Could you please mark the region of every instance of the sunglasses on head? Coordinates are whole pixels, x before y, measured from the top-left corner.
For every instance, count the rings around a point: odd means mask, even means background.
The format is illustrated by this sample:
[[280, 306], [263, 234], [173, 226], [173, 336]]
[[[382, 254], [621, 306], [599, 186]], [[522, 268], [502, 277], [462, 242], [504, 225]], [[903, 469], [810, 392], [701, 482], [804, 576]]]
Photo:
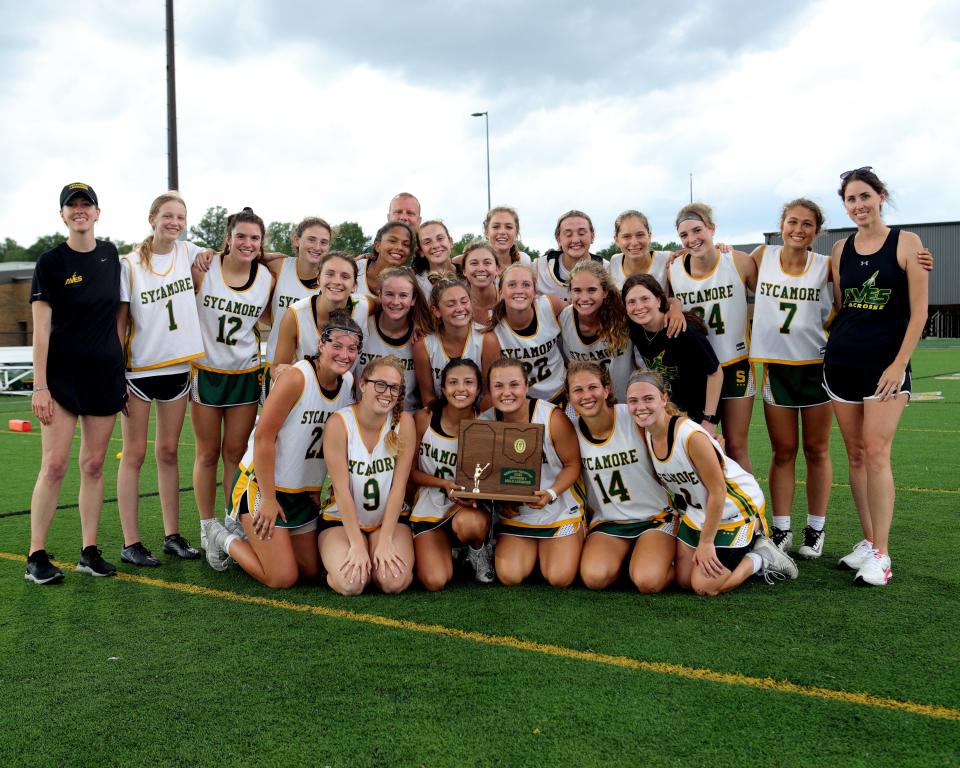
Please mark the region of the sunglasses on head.
[[846, 180], [851, 176], [857, 174], [861, 174], [866, 173], [872, 170], [873, 166], [866, 166], [855, 169], [846, 171], [840, 174], [841, 180]]

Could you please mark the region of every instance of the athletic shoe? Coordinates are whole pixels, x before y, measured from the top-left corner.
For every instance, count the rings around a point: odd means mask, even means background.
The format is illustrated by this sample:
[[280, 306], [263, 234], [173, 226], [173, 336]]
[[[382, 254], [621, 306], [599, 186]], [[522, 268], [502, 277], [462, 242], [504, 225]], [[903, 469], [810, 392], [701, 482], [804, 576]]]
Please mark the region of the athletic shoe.
[[223, 548], [227, 538], [230, 534], [219, 520], [213, 519], [208, 527], [207, 538], [206, 559], [211, 568], [217, 571], [225, 571], [229, 567], [231, 560], [229, 556]]
[[229, 533], [236, 535], [239, 538], [246, 541], [248, 537], [246, 532], [240, 521], [229, 515], [226, 515], [223, 524]]
[[481, 548], [475, 549], [472, 547], [467, 547], [466, 559], [469, 561], [473, 568], [475, 581], [482, 583], [492, 583], [496, 577], [493, 561], [493, 554], [489, 543], [485, 543]]
[[803, 542], [798, 550], [798, 554], [801, 558], [808, 559], [818, 559], [822, 554], [825, 538], [825, 529], [817, 530], [807, 525], [803, 530]]
[[784, 553], [788, 552], [793, 543], [792, 529], [780, 529], [773, 526], [771, 539], [775, 546], [776, 546]]
[[120, 550], [120, 557], [122, 562], [142, 567], [159, 567], [162, 563], [139, 541]]
[[181, 534], [177, 533], [166, 536], [164, 540], [163, 550], [165, 554], [174, 555], [182, 559], [189, 560], [194, 560], [200, 558], [200, 552], [189, 544]]
[[864, 564], [873, 551], [873, 544], [865, 539], [857, 543], [851, 552], [839, 560], [838, 565], [841, 567], [856, 571]]
[[888, 554], [882, 554], [874, 549], [871, 554], [857, 571], [854, 582], [861, 585], [882, 586], [888, 584], [892, 577], [891, 559]]
[[95, 545], [91, 545], [82, 549], [80, 559], [78, 563], [75, 567], [76, 572], [84, 573], [98, 577], [107, 577], [116, 575], [117, 570], [115, 566], [102, 558], [102, 552]]
[[[215, 551], [211, 552], [210, 540], [212, 536], [212, 527], [211, 532], [208, 536], [208, 528], [201, 524], [201, 547], [206, 553], [206, 558], [209, 565], [215, 570], [220, 571], [224, 571], [229, 567], [231, 560], [225, 553]], [[212, 518], [210, 525], [217, 525], [222, 526], [216, 518]]]
[[779, 580], [798, 578], [799, 571], [795, 562], [775, 545], [771, 539], [758, 535], [751, 550], [761, 557], [762, 565], [759, 574], [769, 584]]
[[28, 556], [26, 570], [24, 576], [25, 580], [41, 585], [62, 581], [64, 577], [63, 571], [52, 564], [46, 551], [41, 549], [36, 551]]

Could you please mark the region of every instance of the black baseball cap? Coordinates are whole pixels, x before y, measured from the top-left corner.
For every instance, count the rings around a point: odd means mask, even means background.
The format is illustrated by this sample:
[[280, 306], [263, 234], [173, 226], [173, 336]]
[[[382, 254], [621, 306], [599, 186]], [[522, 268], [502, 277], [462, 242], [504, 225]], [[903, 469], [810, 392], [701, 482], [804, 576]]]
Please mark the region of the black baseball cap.
[[98, 199], [96, 194], [92, 187], [84, 183], [77, 182], [66, 185], [62, 190], [60, 194], [60, 209], [74, 197], [79, 194], [85, 196], [90, 199], [95, 206], [99, 207]]

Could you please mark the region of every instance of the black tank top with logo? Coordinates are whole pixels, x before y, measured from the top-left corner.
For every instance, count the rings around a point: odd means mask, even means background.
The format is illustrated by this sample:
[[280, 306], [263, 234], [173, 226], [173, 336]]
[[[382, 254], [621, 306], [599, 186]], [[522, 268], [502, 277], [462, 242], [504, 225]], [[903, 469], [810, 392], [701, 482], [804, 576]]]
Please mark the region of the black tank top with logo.
[[839, 265], [841, 297], [841, 308], [831, 327], [825, 357], [825, 365], [882, 370], [892, 363], [901, 346], [910, 317], [909, 291], [906, 273], [897, 262], [899, 228], [892, 227], [879, 251], [865, 256], [856, 251], [853, 236], [847, 238], [842, 251]]

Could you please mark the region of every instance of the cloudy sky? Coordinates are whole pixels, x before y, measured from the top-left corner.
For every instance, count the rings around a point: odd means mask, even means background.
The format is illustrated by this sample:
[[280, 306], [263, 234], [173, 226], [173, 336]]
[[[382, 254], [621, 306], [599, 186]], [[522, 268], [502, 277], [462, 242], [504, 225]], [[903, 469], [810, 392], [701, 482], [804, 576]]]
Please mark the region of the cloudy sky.
[[[889, 223], [960, 220], [960, 5], [952, 0], [848, 2], [648, 0], [459, 0], [316, 2], [308, 0], [177, 0], [176, 11], [180, 184], [194, 221], [211, 205], [252, 206], [268, 221], [323, 215], [332, 223], [357, 220], [369, 234], [384, 222], [389, 198], [408, 189], [421, 199], [425, 217], [443, 217], [455, 236], [478, 231], [487, 206], [483, 119], [469, 113], [489, 111], [493, 203], [518, 208], [523, 240], [538, 248], [549, 247], [557, 215], [570, 208], [584, 209], [595, 219], [598, 248], [610, 242], [615, 214], [630, 207], [649, 213], [656, 240], [674, 239], [673, 215], [689, 198], [689, 173], [693, 173], [694, 197], [714, 205], [720, 240], [752, 243], [777, 224], [780, 204], [802, 194], [824, 203], [831, 226], [848, 224], [835, 192], [841, 170], [872, 164], [895, 193]], [[167, 189], [164, 0], [59, 2], [0, 3], [0, 235], [26, 244], [59, 228], [55, 198], [64, 182], [83, 180], [97, 188], [103, 210], [97, 234], [134, 241], [146, 234], [146, 211], [153, 196]]]

